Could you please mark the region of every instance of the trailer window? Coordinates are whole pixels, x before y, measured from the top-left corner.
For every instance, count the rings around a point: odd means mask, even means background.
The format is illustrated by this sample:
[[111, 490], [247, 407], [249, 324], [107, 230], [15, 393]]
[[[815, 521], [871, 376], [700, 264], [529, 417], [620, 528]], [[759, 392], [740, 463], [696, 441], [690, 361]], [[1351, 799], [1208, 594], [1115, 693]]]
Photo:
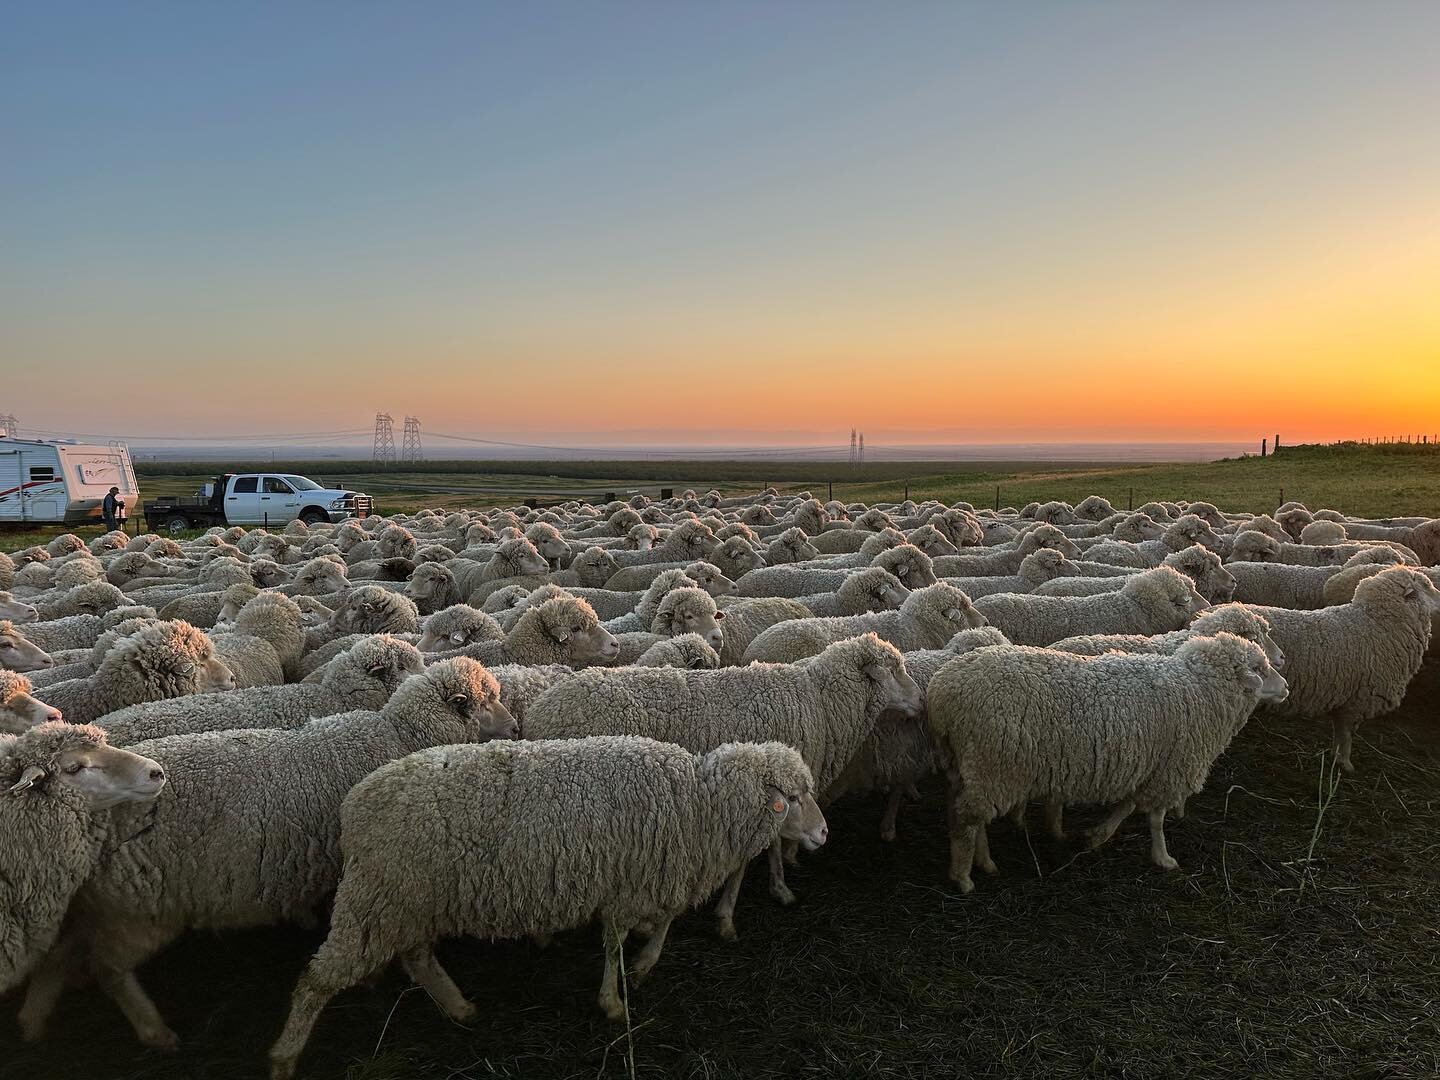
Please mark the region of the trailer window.
[[55, 478], [53, 466], [34, 466], [29, 468], [29, 478], [32, 483], [39, 482], [52, 482]]
[[234, 482], [233, 493], [238, 494], [257, 492], [257, 478], [253, 476], [237, 478]]

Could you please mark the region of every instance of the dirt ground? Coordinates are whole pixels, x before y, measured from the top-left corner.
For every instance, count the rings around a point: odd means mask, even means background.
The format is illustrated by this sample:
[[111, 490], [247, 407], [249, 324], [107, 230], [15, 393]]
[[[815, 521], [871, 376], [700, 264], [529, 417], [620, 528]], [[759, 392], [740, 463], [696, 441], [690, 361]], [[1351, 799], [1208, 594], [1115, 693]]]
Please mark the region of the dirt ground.
[[[529, 942], [450, 942], [440, 956], [481, 1011], [472, 1028], [457, 1027], [394, 970], [375, 987], [348, 991], [325, 1012], [302, 1063], [302, 1075], [320, 1080], [636, 1077], [1174, 1077], [1399, 1078], [1440, 1076], [1436, 953], [1440, 943], [1440, 662], [1429, 662], [1398, 712], [1361, 728], [1356, 774], [1333, 787], [1324, 733], [1290, 722], [1256, 719], [1246, 727], [1169, 837], [1182, 869], [1168, 875], [1149, 866], [1143, 817], [1136, 817], [1098, 853], [998, 824], [992, 831], [1000, 878], [978, 878], [976, 894], [962, 898], [945, 885], [946, 844], [936, 791], [902, 814], [900, 839], [889, 846], [876, 838], [880, 804], [867, 796], [831, 808], [832, 842], [790, 874], [798, 905], [782, 910], [765, 895], [763, 873], [751, 875], [737, 915], [742, 940], [721, 944], [703, 912], [679, 921], [651, 981], [631, 995], [631, 1027], [610, 1026], [593, 1007], [603, 961], [596, 930], [576, 931], [542, 951]], [[0, 1077], [105, 1080], [223, 1080], [263, 1076], [265, 1051], [283, 1022], [289, 992], [320, 933], [287, 929], [188, 936], [141, 971], [144, 980], [185, 1045], [173, 1055], [139, 1049], [115, 1007], [91, 988], [69, 993], [45, 1045], [22, 1048], [12, 1017], [5, 1019]], [[1076, 811], [1072, 831], [1097, 816]]]

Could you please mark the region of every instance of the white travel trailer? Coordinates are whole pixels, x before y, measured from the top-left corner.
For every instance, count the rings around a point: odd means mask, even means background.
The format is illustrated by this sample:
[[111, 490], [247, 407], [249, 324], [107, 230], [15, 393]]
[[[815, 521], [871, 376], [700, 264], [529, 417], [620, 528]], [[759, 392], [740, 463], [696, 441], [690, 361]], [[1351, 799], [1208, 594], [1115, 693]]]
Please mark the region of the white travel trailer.
[[90, 445], [67, 441], [30, 440], [10, 438], [0, 428], [0, 525], [25, 523], [79, 525], [100, 522], [102, 500], [112, 486], [120, 488], [119, 498], [125, 502], [125, 515], [140, 512], [139, 492], [127, 447], [122, 444]]

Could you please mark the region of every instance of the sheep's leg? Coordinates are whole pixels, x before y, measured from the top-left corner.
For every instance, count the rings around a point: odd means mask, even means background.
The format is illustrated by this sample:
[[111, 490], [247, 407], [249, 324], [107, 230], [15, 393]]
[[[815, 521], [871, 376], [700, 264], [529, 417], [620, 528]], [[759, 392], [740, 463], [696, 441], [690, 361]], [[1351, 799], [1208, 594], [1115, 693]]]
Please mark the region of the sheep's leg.
[[625, 1007], [618, 993], [618, 982], [624, 944], [629, 930], [607, 919], [604, 926], [605, 969], [598, 1001], [599, 1007], [611, 1021], [622, 1020], [625, 1014]]
[[132, 970], [107, 969], [97, 971], [97, 980], [102, 990], [115, 1002], [132, 1026], [139, 1041], [144, 1045], [160, 1049], [175, 1049], [179, 1043], [178, 1037], [166, 1024], [158, 1009], [146, 993]]
[[769, 865], [770, 879], [769, 890], [773, 898], [782, 905], [787, 906], [794, 903], [796, 897], [786, 884], [785, 877], [782, 839], [776, 837], [769, 850]]
[[976, 845], [976, 825], [962, 818], [960, 786], [952, 776], [947, 795], [947, 812], [950, 840], [950, 860], [949, 877], [958, 887], [962, 894], [968, 894], [975, 889], [971, 875]]
[[798, 840], [785, 839], [781, 841], [781, 848], [784, 863], [788, 865], [797, 865], [799, 844]]
[[1007, 815], [1008, 818], [1013, 826], [1023, 830], [1025, 827], [1025, 817], [1027, 806], [1027, 802], [1022, 799], [1013, 805]]
[[31, 976], [24, 1001], [18, 1017], [23, 1039], [28, 1042], [36, 1042], [43, 1038], [48, 1020], [62, 996], [76, 963], [77, 939], [74, 934], [65, 934], [45, 957]]
[[1186, 800], [1183, 796], [1177, 803], [1170, 808], [1169, 812], [1175, 820], [1184, 820], [1186, 813]]
[[727, 880], [716, 908], [718, 936], [724, 940], [733, 941], [737, 937], [734, 921], [734, 912], [742, 882], [746, 871], [746, 866], [742, 865]]
[[1047, 829], [1051, 837], [1058, 841], [1063, 841], [1067, 838], [1063, 828], [1064, 803], [1059, 799], [1049, 799], [1046, 804], [1046, 821]]
[[1356, 725], [1356, 720], [1345, 712], [1332, 716], [1332, 725], [1335, 756], [1340, 769], [1347, 774], [1353, 773], [1354, 769], [1351, 757], [1353, 732]]
[[1178, 868], [1179, 864], [1168, 852], [1163, 828], [1166, 808], [1148, 811], [1148, 816], [1151, 835], [1151, 860], [1159, 867], [1166, 870], [1173, 870]]
[[905, 793], [900, 787], [896, 786], [891, 789], [888, 795], [887, 802], [880, 824], [880, 838], [887, 842], [893, 842], [896, 837], [896, 823], [902, 799]]
[[1087, 835], [1089, 847], [1093, 850], [1107, 842], [1123, 822], [1135, 809], [1135, 803], [1128, 801], [1119, 804], [1114, 808], [1109, 816], [1100, 823], [1090, 829]]
[[638, 986], [648, 975], [658, 961], [664, 946], [673, 917], [665, 916], [658, 920], [649, 934], [646, 944], [638, 955], [630, 970], [631, 983]]
[[435, 1003], [453, 1020], [459, 1023], [466, 1023], [476, 1015], [476, 1007], [468, 1001], [438, 961], [434, 953], [433, 944], [428, 944], [403, 954], [401, 958], [402, 966], [411, 979], [424, 988]]
[[974, 864], [987, 874], [994, 875], [999, 873], [997, 866], [991, 857], [988, 842], [988, 826], [983, 824], [976, 827], [975, 834], [975, 843]]
[[321, 951], [302, 974], [292, 997], [292, 1006], [281, 1034], [269, 1051], [270, 1067], [270, 1080], [290, 1080], [294, 1077], [299, 1056], [303, 1050], [323, 1009], [335, 995], [353, 983], [339, 983], [321, 978], [320, 971], [329, 965], [323, 963], [322, 956], [328, 949], [322, 944]]

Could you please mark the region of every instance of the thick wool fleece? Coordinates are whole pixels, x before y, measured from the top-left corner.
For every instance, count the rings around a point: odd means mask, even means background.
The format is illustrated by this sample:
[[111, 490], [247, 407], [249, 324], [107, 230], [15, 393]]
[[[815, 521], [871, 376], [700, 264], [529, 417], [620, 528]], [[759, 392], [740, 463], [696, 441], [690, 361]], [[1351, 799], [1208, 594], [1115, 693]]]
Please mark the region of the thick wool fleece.
[[863, 614], [867, 612], [898, 609], [910, 594], [910, 590], [892, 574], [879, 567], [869, 567], [851, 573], [835, 591], [797, 597], [797, 601], [808, 609], [813, 616], [822, 618]]
[[1052, 644], [1049, 648], [1081, 655], [1098, 656], [1109, 652], [1161, 654], [1172, 654], [1191, 638], [1213, 636], [1222, 632], [1229, 633], [1260, 646], [1265, 652], [1268, 661], [1280, 671], [1284, 663], [1284, 653], [1270, 635], [1268, 622], [1254, 608], [1234, 601], [1202, 612], [1186, 629], [1152, 636], [1134, 635], [1085, 635], [1066, 638]]
[[[168, 737], [134, 745], [133, 750], [162, 764], [172, 779], [155, 803], [113, 810], [110, 835], [81, 894], [83, 915], [66, 934], [85, 947], [95, 973], [130, 972], [187, 927], [245, 927], [312, 918], [315, 907], [333, 890], [340, 876], [339, 808], [350, 787], [381, 765], [425, 747], [485, 740], [512, 731], [513, 723], [500, 704], [495, 680], [476, 662], [460, 659], [437, 665], [402, 684], [382, 710], [318, 719], [298, 729], [226, 731]], [[154, 1030], [140, 1032], [154, 1042]], [[224, 843], [201, 842], [223, 836]]]
[[1156, 634], [1184, 628], [1206, 604], [1187, 577], [1168, 567], [1159, 567], [1127, 578], [1121, 589], [1088, 597], [1000, 594], [981, 598], [975, 605], [987, 621], [999, 629], [1016, 644], [1043, 645], [1081, 633], [1115, 633]]
[[99, 719], [115, 746], [181, 734], [242, 729], [299, 727], [312, 719], [357, 711], [377, 711], [383, 708], [401, 682], [424, 671], [424, 659], [414, 646], [386, 634], [364, 639], [333, 660], [316, 682], [268, 686], [139, 704], [114, 711]]
[[138, 703], [198, 694], [218, 674], [228, 674], [217, 662], [212, 641], [200, 630], [181, 622], [163, 620], [115, 643], [93, 676], [60, 682], [46, 688], [36, 696], [63, 712], [66, 719], [74, 723], [88, 723], [114, 710]]
[[985, 621], [964, 593], [950, 585], [941, 583], [912, 592], [898, 610], [822, 619], [804, 619], [780, 624], [764, 631], [751, 644], [742, 658], [742, 662], [788, 663], [817, 654], [831, 643], [872, 631], [902, 651], [938, 648], [960, 631], [982, 625]]
[[952, 784], [951, 836], [963, 846], [952, 858], [952, 878], [967, 886], [976, 829], [1018, 804], [1037, 797], [1059, 803], [1132, 803], [1142, 811], [1162, 811], [1200, 790], [1212, 765], [1254, 710], [1260, 694], [1245, 681], [1251, 672], [1276, 678], [1259, 647], [1228, 634], [1188, 641], [1173, 656], [1109, 654], [1095, 658], [1024, 646], [980, 648], [954, 659], [931, 678], [927, 695], [930, 721], [940, 758]]
[[286, 681], [287, 672], [294, 672], [302, 654], [306, 635], [299, 606], [290, 598], [275, 592], [259, 594], [242, 608], [234, 622], [224, 630], [213, 635], [215, 654], [232, 670], [237, 688], [280, 685]]
[[796, 600], [787, 598], [723, 598], [717, 601], [718, 608], [726, 615], [722, 623], [723, 639], [720, 655], [722, 666], [739, 665], [745, 652], [757, 636], [770, 627], [789, 620], [811, 618], [811, 611]]
[[950, 577], [943, 580], [975, 599], [999, 593], [1027, 593], [1041, 590], [1041, 586], [1054, 580], [1074, 580], [1079, 571], [1077, 565], [1058, 551], [1045, 547], [1025, 557], [1015, 575]]
[[42, 782], [21, 795], [8, 794], [31, 765], [47, 770], [60, 752], [106, 744], [105, 733], [94, 727], [49, 722], [18, 736], [0, 735], [0, 914], [0, 994], [21, 983], [54, 943], [73, 897], [93, 869], [106, 833], [109, 811], [93, 812], [87, 799], [73, 788], [59, 783]]
[[941, 557], [933, 561], [935, 573], [945, 576], [980, 576], [1017, 574], [1025, 556], [1043, 548], [1054, 549], [1071, 559], [1080, 558], [1080, 548], [1057, 527], [1049, 524], [1040, 524], [1030, 530], [1009, 548], [997, 547], [984, 554], [968, 554]]
[[461, 649], [437, 654], [442, 657], [458, 655], [472, 657], [489, 666], [508, 664], [540, 665], [551, 664], [571, 665], [594, 662], [593, 658], [582, 656], [576, 650], [584, 648], [595, 635], [603, 633], [594, 611], [587, 602], [572, 596], [561, 596], [526, 610], [502, 641], [475, 642]]

